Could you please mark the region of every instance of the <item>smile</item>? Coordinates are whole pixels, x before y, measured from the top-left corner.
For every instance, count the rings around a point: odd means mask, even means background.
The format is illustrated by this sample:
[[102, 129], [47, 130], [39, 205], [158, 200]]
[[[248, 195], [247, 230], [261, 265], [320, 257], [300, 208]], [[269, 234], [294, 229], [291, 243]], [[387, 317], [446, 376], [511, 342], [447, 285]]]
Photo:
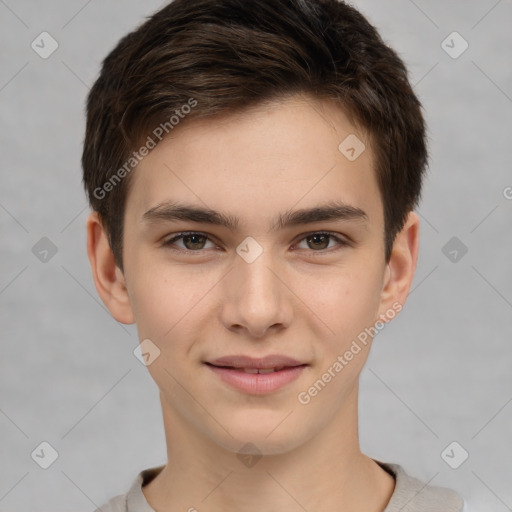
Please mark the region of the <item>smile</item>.
[[223, 366], [216, 366], [210, 363], [206, 363], [206, 366], [224, 383], [236, 389], [245, 393], [259, 395], [271, 393], [277, 391], [298, 378], [304, 370], [307, 365], [287, 366], [264, 368], [242, 368]]

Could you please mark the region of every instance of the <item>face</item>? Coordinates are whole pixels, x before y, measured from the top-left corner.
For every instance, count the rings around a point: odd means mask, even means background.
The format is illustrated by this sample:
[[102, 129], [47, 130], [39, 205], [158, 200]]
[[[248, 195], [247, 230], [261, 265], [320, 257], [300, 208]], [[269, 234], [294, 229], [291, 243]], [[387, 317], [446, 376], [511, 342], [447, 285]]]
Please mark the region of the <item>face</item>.
[[[340, 110], [329, 104], [300, 95], [234, 115], [184, 124], [155, 147], [134, 172], [126, 205], [123, 254], [127, 300], [137, 326], [140, 340], [149, 339], [161, 352], [147, 368], [160, 389], [164, 413], [233, 452], [246, 442], [253, 442], [263, 453], [283, 453], [306, 442], [348, 412], [357, 390], [358, 377], [367, 357], [371, 339], [369, 328], [388, 314], [395, 297], [385, 292], [390, 272], [384, 258], [383, 207], [376, 180], [370, 144]], [[337, 148], [348, 135], [356, 135], [367, 147], [354, 161], [350, 148]]]

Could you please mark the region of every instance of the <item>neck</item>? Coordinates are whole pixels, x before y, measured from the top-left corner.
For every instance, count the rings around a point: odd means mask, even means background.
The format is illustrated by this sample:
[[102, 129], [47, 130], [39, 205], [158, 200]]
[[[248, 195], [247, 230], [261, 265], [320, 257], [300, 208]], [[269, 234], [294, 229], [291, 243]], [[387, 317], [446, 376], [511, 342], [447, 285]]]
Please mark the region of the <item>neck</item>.
[[327, 427], [306, 442], [291, 450], [277, 455], [264, 455], [260, 458], [244, 459], [245, 463], [231, 450], [226, 449], [203, 435], [173, 411], [162, 396], [162, 406], [168, 451], [168, 463], [157, 477], [142, 489], [151, 507], [160, 512], [172, 512], [180, 510], [194, 511], [243, 510], [247, 512], [294, 510], [336, 512], [383, 512], [393, 492], [395, 480], [374, 461], [360, 452], [357, 419], [357, 389]]

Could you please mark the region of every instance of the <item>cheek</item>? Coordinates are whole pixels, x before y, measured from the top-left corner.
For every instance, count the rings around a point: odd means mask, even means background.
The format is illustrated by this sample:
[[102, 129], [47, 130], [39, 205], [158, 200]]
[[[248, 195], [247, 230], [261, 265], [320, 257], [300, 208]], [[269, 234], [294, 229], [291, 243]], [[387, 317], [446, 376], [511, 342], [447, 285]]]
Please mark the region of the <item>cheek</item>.
[[345, 341], [349, 338], [356, 335], [367, 326], [373, 324], [377, 316], [380, 301], [381, 281], [379, 272], [367, 266], [349, 266], [337, 272], [332, 272], [326, 280], [322, 283], [313, 278], [309, 282], [310, 286], [316, 281], [315, 287], [303, 288], [302, 295], [307, 298], [306, 302], [318, 315], [328, 327], [336, 343]]
[[140, 257], [137, 261], [133, 260], [132, 280], [128, 281], [130, 297], [140, 339], [148, 338], [154, 339], [156, 343], [170, 349], [174, 344], [169, 342], [178, 339], [187, 339], [194, 334], [195, 318], [205, 314], [204, 307], [208, 302], [208, 293], [219, 279], [217, 275], [211, 272], [200, 271], [199, 267], [187, 266], [172, 266], [159, 261], [155, 258], [146, 258]]
[[187, 299], [179, 292], [180, 283], [174, 281], [172, 285], [163, 277], [156, 279], [157, 272], [150, 274], [146, 274], [145, 279], [141, 275], [133, 285], [132, 294], [134, 298], [134, 312], [140, 339], [149, 338], [160, 344], [169, 337], [180, 318], [184, 316], [184, 310], [187, 306]]

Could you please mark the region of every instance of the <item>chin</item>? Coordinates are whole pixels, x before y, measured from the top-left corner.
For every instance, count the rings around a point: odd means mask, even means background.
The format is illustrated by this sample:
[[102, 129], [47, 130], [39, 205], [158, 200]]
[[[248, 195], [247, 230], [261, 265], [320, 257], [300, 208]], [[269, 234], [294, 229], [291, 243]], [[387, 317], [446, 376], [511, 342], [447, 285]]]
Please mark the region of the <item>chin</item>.
[[288, 453], [306, 442], [313, 434], [307, 436], [306, 425], [302, 424], [300, 431], [293, 422], [282, 421], [287, 415], [282, 413], [269, 415], [267, 419], [263, 420], [259, 411], [259, 421], [250, 414], [245, 415], [245, 419], [238, 422], [233, 422], [229, 425], [225, 425], [231, 436], [226, 433], [219, 438], [213, 439], [223, 448], [236, 454], [250, 454], [255, 456], [264, 455], [282, 455]]

